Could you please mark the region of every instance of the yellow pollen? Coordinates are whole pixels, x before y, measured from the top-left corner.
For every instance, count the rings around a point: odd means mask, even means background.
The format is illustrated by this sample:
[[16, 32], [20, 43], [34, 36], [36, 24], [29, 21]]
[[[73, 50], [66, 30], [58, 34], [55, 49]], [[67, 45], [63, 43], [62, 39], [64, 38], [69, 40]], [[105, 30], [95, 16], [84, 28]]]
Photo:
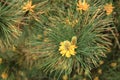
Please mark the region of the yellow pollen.
[[7, 79], [8, 75], [7, 73], [3, 72], [1, 75], [2, 79]]
[[35, 5], [32, 6], [32, 0], [29, 0], [25, 5], [24, 7], [23, 5], [23, 10], [26, 11], [34, 12], [33, 9], [34, 7], [35, 9]]
[[89, 3], [88, 5], [85, 0], [82, 2], [80, 1], [82, 0], [79, 0], [77, 4], [77, 10], [80, 10], [87, 11], [89, 7]]
[[109, 15], [113, 12], [114, 6], [113, 8], [112, 4], [107, 4], [104, 6], [104, 10], [105, 10], [107, 15]]
[[62, 53], [62, 56], [66, 56], [68, 58], [72, 56], [70, 55], [75, 55], [76, 53], [75, 49], [77, 48], [76, 43], [77, 39], [75, 35], [74, 38], [73, 36], [71, 42], [67, 40], [60, 43], [59, 50], [61, 55]]

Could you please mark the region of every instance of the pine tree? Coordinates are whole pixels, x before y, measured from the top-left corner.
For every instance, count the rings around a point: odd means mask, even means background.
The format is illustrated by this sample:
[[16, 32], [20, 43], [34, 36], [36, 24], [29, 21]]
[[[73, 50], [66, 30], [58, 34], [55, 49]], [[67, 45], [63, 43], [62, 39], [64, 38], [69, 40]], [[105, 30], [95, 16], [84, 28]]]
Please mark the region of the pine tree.
[[[95, 68], [98, 68], [98, 74], [102, 74], [102, 70], [100, 66], [105, 64], [103, 60], [108, 57], [109, 57], [108, 53], [111, 53], [115, 43], [119, 50], [119, 42], [117, 34], [118, 34], [118, 29], [115, 25], [113, 13], [115, 8], [111, 0], [54, 0], [0, 0], [0, 76], [1, 74], [0, 80], [84, 80], [89, 79], [94, 80], [98, 80], [100, 76], [94, 76]], [[116, 67], [118, 63], [113, 62], [109, 65], [112, 67]], [[103, 69], [107, 69], [106, 64]], [[114, 40], [114, 45], [113, 43]]]

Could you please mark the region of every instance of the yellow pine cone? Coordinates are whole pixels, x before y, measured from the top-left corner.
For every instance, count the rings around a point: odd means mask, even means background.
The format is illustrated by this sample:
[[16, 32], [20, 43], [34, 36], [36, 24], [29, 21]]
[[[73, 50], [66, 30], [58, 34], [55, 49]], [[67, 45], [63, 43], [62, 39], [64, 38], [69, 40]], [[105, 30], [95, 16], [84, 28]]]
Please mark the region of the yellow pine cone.
[[109, 65], [112, 67], [116, 67], [118, 65], [116, 64], [118, 63], [114, 62]]
[[92, 80], [99, 80], [99, 77], [97, 76]]
[[26, 11], [34, 12], [34, 10], [33, 10], [35, 7], [35, 5], [32, 5], [32, 0], [30, 0], [23, 6], [23, 10]]
[[68, 76], [67, 75], [63, 75], [62, 79], [64, 80], [68, 80]]
[[77, 10], [81, 10], [86, 11], [89, 9], [89, 4], [87, 3], [85, 2], [87, 1], [83, 0], [83, 2], [80, 1], [82, 0], [79, 0], [77, 4]]
[[98, 69], [98, 73], [101, 74], [102, 74], [102, 69]]
[[7, 79], [8, 78], [8, 74], [4, 72], [1, 74], [2, 79]]
[[67, 40], [62, 42], [60, 42], [59, 50], [61, 55], [62, 53], [62, 56], [67, 56], [65, 57], [70, 58], [72, 56], [70, 55], [75, 55], [76, 53], [75, 49], [77, 48], [76, 43], [77, 43], [76, 40], [77, 42], [77, 37], [75, 36], [73, 36], [71, 42]]
[[105, 10], [107, 15], [110, 15], [113, 11], [114, 7], [112, 6], [112, 2], [111, 4], [107, 4], [104, 6], [104, 10]]

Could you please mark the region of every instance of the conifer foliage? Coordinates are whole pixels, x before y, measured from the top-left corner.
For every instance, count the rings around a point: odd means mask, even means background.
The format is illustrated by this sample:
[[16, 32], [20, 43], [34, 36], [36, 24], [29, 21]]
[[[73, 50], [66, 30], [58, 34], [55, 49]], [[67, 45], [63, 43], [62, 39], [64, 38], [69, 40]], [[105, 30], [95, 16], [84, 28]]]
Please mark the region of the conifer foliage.
[[[104, 60], [108, 55], [106, 54], [111, 53], [115, 43], [119, 48], [119, 42], [117, 34], [118, 34], [117, 28], [116, 28], [113, 15], [115, 7], [111, 0], [0, 0], [0, 76], [1, 74], [0, 80], [85, 80], [89, 79], [93, 80], [99, 80], [99, 77], [94, 74], [95, 68], [99, 68], [98, 70], [98, 74], [102, 74], [102, 70], [99, 67], [104, 64]], [[112, 62], [110, 67], [116, 67], [118, 63]], [[106, 68], [105, 66], [102, 67]], [[100, 77], [103, 78], [105, 77]]]

